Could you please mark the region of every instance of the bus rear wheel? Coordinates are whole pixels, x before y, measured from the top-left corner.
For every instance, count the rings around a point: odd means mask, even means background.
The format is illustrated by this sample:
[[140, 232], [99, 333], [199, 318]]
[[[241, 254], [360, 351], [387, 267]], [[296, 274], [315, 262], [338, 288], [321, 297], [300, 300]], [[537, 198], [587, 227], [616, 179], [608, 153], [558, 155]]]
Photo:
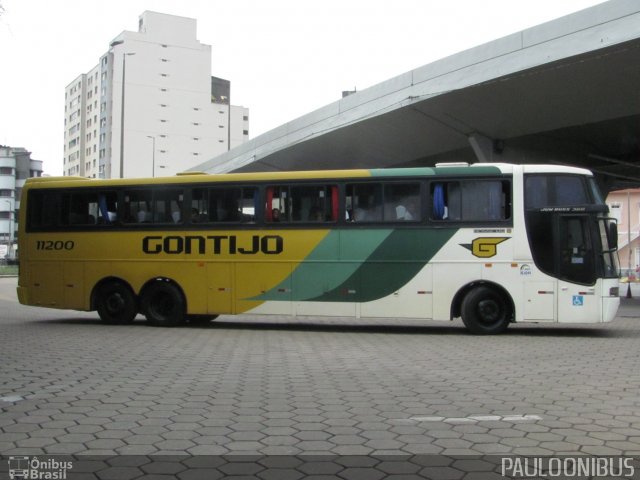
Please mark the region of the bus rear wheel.
[[164, 281], [157, 281], [144, 290], [142, 297], [142, 310], [148, 321], [154, 325], [163, 326], [175, 326], [185, 322], [185, 301], [181, 291], [174, 284]]
[[461, 312], [463, 323], [470, 332], [476, 334], [496, 334], [504, 332], [508, 327], [510, 320], [510, 309], [507, 301], [504, 296], [492, 288], [485, 286], [478, 286], [467, 293], [462, 302]]
[[100, 317], [104, 322], [114, 324], [125, 324], [133, 322], [138, 310], [137, 305], [136, 297], [128, 286], [121, 282], [117, 281], [110, 281], [100, 286], [97, 292], [96, 303], [96, 308]]

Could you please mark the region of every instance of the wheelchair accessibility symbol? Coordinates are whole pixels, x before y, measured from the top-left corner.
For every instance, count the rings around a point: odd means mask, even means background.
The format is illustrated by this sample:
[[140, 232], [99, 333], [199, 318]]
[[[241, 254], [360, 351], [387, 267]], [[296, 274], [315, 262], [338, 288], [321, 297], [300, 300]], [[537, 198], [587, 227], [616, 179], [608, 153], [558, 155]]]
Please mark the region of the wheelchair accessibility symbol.
[[580, 295], [574, 295], [572, 298], [572, 302], [573, 306], [583, 306], [584, 304], [584, 296]]

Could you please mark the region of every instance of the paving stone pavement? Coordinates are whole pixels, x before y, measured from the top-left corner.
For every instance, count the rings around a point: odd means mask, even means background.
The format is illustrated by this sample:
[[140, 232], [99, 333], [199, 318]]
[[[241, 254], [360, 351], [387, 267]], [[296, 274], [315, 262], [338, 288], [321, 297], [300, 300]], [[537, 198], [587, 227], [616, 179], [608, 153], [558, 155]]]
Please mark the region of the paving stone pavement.
[[453, 456], [495, 454], [540, 455], [586, 454], [640, 456], [640, 302], [626, 299], [617, 319], [612, 324], [584, 326], [514, 325], [505, 335], [484, 337], [468, 335], [460, 322], [446, 323], [385, 320], [360, 324], [356, 320], [316, 318], [294, 321], [283, 318], [224, 317], [204, 327], [155, 328], [140, 320], [130, 326], [103, 325], [94, 314], [22, 307], [14, 298], [15, 279], [2, 278], [0, 288], [0, 455], [82, 454], [87, 455], [225, 455], [229, 454], [374, 456], [439, 454]]

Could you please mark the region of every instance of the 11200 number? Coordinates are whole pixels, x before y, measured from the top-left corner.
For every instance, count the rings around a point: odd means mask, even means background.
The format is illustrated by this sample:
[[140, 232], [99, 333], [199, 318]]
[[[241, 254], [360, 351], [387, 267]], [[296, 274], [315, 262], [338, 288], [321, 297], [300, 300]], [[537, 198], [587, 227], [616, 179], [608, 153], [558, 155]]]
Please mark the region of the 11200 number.
[[36, 250], [71, 250], [75, 247], [74, 241], [69, 240], [67, 241], [53, 241], [50, 240], [46, 241], [36, 241]]

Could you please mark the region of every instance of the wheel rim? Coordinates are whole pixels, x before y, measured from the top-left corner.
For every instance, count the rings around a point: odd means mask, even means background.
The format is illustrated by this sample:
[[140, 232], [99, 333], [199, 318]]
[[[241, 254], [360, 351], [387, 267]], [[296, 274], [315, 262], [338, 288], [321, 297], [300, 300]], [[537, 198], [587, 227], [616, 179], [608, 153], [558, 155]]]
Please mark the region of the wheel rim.
[[477, 308], [478, 318], [480, 322], [486, 325], [491, 325], [500, 322], [503, 316], [502, 307], [499, 302], [494, 299], [484, 299], [479, 302]]
[[150, 312], [153, 317], [163, 320], [169, 318], [172, 314], [175, 308], [174, 302], [167, 296], [162, 294], [157, 294], [152, 297], [149, 307]]
[[117, 315], [123, 311], [125, 307], [125, 301], [122, 295], [118, 292], [114, 292], [108, 296], [105, 303], [108, 312], [113, 315]]

